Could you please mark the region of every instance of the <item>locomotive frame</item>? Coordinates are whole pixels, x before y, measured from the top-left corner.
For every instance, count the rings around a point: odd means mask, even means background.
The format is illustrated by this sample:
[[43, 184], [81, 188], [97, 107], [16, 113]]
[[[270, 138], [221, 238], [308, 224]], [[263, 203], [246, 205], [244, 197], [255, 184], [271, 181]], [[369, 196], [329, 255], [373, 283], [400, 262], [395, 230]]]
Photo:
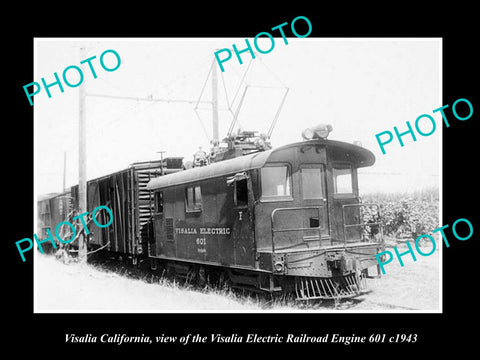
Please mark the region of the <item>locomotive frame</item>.
[[[88, 241], [88, 249], [101, 249], [105, 252], [132, 259], [135, 265], [139, 260], [150, 260], [152, 268], [162, 267], [190, 281], [225, 283], [234, 287], [270, 293], [293, 293], [298, 300], [333, 299], [357, 296], [367, 291], [366, 278], [370, 276], [369, 269], [376, 267], [376, 276], [380, 275], [375, 255], [383, 249], [382, 227], [379, 209], [375, 204], [361, 204], [358, 191], [357, 168], [374, 165], [375, 157], [370, 151], [359, 146], [343, 142], [319, 138], [252, 153], [188, 169], [181, 168], [181, 158], [168, 158], [161, 161], [132, 164], [128, 169], [87, 182], [87, 209], [101, 205], [109, 206], [114, 213], [113, 225], [104, 229], [92, 229]], [[39, 207], [46, 208], [41, 203], [66, 200], [65, 206], [74, 207], [78, 197], [77, 186], [73, 186], [66, 194], [39, 201]], [[367, 223], [362, 218], [364, 207], [375, 208], [376, 217]], [[53, 225], [58, 215], [43, 213], [43, 228]]]

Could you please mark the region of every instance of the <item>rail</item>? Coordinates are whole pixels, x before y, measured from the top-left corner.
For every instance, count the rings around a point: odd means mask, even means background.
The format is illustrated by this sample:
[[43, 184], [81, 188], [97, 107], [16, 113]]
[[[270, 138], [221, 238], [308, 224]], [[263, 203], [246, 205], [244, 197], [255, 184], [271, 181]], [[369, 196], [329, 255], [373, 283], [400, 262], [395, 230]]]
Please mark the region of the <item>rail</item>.
[[[318, 230], [319, 236], [318, 234], [318, 239], [321, 240], [321, 232], [326, 228], [322, 224], [320, 213], [321, 208], [325, 214], [326, 205], [322, 205], [320, 206], [315, 206], [295, 207], [281, 208], [277, 208], [272, 211], [271, 218], [272, 245], [272, 253], [276, 252], [275, 251], [275, 233], [281, 232], [285, 232], [314, 230]], [[285, 211], [296, 211], [300, 210], [318, 210], [318, 227], [307, 227], [289, 228], [281, 229], [275, 228], [275, 216], [278, 212]], [[316, 235], [315, 238], [311, 237], [311, 240], [317, 239]], [[303, 237], [302, 237], [303, 241], [308, 241]]]
[[373, 226], [378, 225], [380, 233], [380, 239], [383, 240], [383, 221], [371, 222], [366, 222], [355, 224], [346, 224], [345, 219], [345, 208], [350, 207], [369, 207], [369, 206], [377, 208], [377, 215], [380, 220], [381, 218], [381, 214], [379, 205], [375, 203], [359, 203], [357, 204], [346, 204], [342, 205], [343, 230], [344, 234], [344, 244], [346, 247], [347, 239], [347, 228], [360, 227]]

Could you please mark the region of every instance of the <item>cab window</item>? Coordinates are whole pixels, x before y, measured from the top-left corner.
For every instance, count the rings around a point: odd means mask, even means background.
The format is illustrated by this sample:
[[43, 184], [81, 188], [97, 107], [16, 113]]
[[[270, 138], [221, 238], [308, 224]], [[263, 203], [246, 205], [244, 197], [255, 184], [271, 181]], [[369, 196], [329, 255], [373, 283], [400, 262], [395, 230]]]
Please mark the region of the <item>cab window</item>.
[[324, 173], [323, 167], [302, 167], [300, 170], [301, 174], [301, 178], [302, 192], [303, 199], [325, 199]]
[[277, 165], [275, 166], [270, 166], [261, 168], [261, 201], [278, 201], [291, 199], [291, 183], [290, 170], [287, 165]]
[[352, 170], [350, 166], [333, 167], [333, 176], [334, 194], [353, 194], [353, 183]]

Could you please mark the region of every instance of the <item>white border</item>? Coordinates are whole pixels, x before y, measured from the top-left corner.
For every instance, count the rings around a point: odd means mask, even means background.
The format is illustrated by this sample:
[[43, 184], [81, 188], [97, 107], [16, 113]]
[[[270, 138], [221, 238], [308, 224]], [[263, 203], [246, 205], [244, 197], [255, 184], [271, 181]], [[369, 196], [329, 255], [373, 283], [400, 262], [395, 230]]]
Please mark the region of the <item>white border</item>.
[[[313, 314], [336, 313], [340, 314], [355, 313], [443, 313], [443, 248], [441, 238], [437, 244], [440, 251], [439, 258], [440, 264], [439, 268], [441, 273], [439, 277], [439, 310], [404, 310], [400, 309], [392, 310], [336, 310], [332, 309], [326, 310], [267, 310], [234, 310], [230, 311], [222, 310], [213, 310], [159, 311], [149, 311], [134, 309], [120, 311], [88, 310], [59, 310], [55, 311], [39, 310], [37, 307], [37, 283], [36, 260], [38, 255], [36, 250], [33, 250], [34, 254], [33, 278], [34, 282], [33, 287], [34, 313], [113, 313], [117, 314], [134, 313], [162, 313], [171, 314], [210, 313], [214, 314], [225, 313], [280, 314], [288, 314], [292, 313], [301, 314]], [[96, 41], [143, 41], [147, 42], [162, 41], [191, 41], [195, 40], [206, 41], [226, 41], [229, 39], [221, 38], [34, 38], [34, 78], [38, 79], [37, 68], [37, 49], [38, 41], [85, 41], [89, 42]], [[441, 100], [439, 107], [443, 105], [443, 80], [442, 76], [443, 68], [443, 39], [438, 37], [430, 38], [310, 38], [325, 41], [376, 41], [380, 42], [385, 41], [439, 41], [439, 59], [440, 63], [439, 72], [439, 97]], [[36, 110], [34, 105], [34, 197], [33, 201], [34, 205], [34, 229], [33, 233], [35, 233], [37, 228], [37, 185], [35, 180], [37, 167], [37, 148], [38, 144], [37, 135]], [[443, 157], [440, 155], [439, 194], [439, 218], [441, 224], [442, 222], [443, 210], [443, 169], [442, 165]], [[443, 126], [440, 126], [441, 130], [439, 134], [439, 148], [440, 154], [442, 154], [443, 144]], [[425, 111], [430, 111], [430, 109], [425, 109]]]

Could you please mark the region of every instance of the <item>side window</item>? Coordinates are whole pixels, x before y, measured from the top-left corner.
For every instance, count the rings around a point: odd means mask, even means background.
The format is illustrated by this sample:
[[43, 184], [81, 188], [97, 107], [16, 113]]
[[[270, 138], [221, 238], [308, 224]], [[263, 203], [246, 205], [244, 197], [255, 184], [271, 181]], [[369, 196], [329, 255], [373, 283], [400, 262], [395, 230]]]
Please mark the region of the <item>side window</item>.
[[186, 211], [189, 212], [194, 212], [201, 211], [202, 209], [202, 201], [201, 190], [200, 186], [190, 186], [186, 188], [185, 198], [186, 204]]
[[274, 166], [269, 166], [261, 168], [261, 201], [274, 201], [291, 200], [290, 171], [288, 165], [278, 165]]
[[156, 192], [154, 193], [155, 211], [157, 213], [163, 213], [164, 210], [163, 205], [163, 193], [161, 190], [160, 192]]
[[234, 202], [235, 206], [247, 206], [248, 204], [248, 194], [247, 179], [243, 179], [235, 181], [235, 185]]

